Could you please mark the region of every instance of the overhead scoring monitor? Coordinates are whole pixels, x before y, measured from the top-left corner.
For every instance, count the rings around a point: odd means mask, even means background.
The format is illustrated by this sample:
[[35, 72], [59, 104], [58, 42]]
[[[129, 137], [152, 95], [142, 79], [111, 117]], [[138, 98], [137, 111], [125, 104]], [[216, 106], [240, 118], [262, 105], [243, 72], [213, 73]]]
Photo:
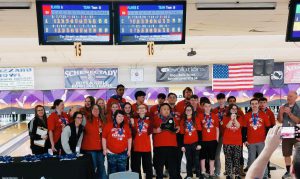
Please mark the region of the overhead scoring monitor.
[[155, 42], [155, 44], [185, 44], [185, 37], [186, 7], [186, 2], [182, 1], [148, 2], [142, 2], [122, 2], [116, 3], [115, 10], [116, 13], [115, 18], [116, 24], [115, 43], [120, 45], [125, 44], [145, 44], [148, 42]]
[[82, 44], [113, 44], [113, 36], [111, 8], [112, 4], [107, 2], [85, 1], [37, 1], [37, 16], [38, 20], [39, 42], [42, 45], [65, 45], [72, 44], [75, 42], [82, 42]]

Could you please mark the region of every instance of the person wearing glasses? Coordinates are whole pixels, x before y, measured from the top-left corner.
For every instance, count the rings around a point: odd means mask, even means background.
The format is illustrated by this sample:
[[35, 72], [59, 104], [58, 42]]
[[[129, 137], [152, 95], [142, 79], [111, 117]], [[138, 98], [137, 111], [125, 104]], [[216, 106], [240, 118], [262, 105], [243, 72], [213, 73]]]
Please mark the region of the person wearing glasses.
[[84, 128], [82, 124], [83, 118], [83, 114], [80, 112], [75, 112], [72, 117], [74, 122], [71, 123], [64, 128], [62, 133], [61, 138], [62, 147], [64, 151], [64, 153], [69, 154], [74, 153], [78, 153], [80, 152], [81, 144], [83, 136], [83, 128]]

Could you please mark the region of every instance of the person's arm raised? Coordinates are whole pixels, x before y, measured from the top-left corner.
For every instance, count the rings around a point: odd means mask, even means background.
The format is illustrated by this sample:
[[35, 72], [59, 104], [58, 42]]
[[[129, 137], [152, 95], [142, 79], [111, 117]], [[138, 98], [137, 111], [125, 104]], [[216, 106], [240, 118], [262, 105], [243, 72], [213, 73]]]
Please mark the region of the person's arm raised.
[[276, 150], [279, 145], [281, 141], [280, 135], [281, 131], [281, 127], [277, 125], [274, 126], [274, 127], [270, 129], [267, 135], [265, 142], [265, 146], [262, 152], [254, 162], [251, 166], [248, 171], [245, 179], [262, 178], [263, 178], [265, 170], [273, 152]]

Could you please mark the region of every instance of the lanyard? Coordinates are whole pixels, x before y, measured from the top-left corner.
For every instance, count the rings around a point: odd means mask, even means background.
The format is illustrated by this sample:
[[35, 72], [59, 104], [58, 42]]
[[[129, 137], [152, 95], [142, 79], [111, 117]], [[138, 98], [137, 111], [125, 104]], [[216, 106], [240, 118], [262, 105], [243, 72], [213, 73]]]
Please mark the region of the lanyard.
[[223, 108], [224, 110], [223, 109], [222, 112], [220, 107], [218, 107], [218, 116], [220, 122], [221, 120], [222, 122], [224, 113], [225, 109], [226, 108]]
[[212, 123], [212, 119], [210, 114], [209, 117], [205, 117], [208, 115], [204, 114], [204, 118], [207, 124], [207, 127], [209, 130]]
[[252, 113], [252, 117], [253, 125], [256, 126], [257, 125], [258, 117], [258, 113], [254, 114], [255, 113]]
[[144, 118], [139, 118], [138, 121], [138, 129], [139, 133], [141, 133], [144, 125], [145, 116]]

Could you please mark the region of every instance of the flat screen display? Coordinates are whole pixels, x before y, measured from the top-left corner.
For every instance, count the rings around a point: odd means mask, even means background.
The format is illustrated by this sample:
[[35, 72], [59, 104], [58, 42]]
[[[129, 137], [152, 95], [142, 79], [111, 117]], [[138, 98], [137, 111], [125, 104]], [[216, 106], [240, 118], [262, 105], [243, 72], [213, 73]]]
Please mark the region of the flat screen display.
[[116, 22], [116, 32], [115, 34], [116, 44], [146, 44], [146, 42], [154, 42], [158, 44], [185, 44], [185, 32], [186, 10], [186, 2], [182, 1], [176, 1], [172, 2], [168, 1], [169, 2], [122, 2], [116, 3], [116, 16], [115, 14]]
[[74, 42], [81, 42], [84, 44], [113, 44], [113, 38], [111, 7], [111, 3], [85, 1], [87, 2], [75, 1], [37, 1], [37, 13], [39, 33], [39, 43], [43, 45], [60, 45], [74, 44]]
[[290, 42], [300, 41], [300, 2], [299, 0], [297, 1], [291, 1], [289, 13], [288, 26], [287, 28], [286, 41], [292, 41]]

